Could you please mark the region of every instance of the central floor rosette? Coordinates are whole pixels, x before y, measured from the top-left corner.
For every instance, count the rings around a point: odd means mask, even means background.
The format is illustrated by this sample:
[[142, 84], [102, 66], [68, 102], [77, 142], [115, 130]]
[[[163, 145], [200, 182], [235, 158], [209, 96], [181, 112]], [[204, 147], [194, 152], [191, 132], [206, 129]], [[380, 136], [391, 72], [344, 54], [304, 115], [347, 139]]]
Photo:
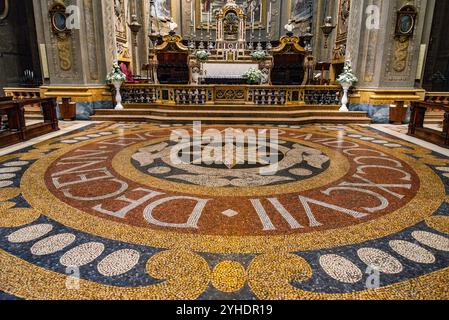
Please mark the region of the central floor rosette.
[[[136, 168], [160, 179], [164, 179], [175, 182], [182, 182], [195, 185], [209, 187], [252, 187], [272, 185], [279, 185], [308, 178], [319, 174], [329, 168], [329, 158], [319, 150], [289, 141], [279, 141], [278, 145], [274, 146], [268, 151], [263, 147], [245, 144], [240, 147], [234, 142], [218, 144], [201, 144], [198, 151], [193, 150], [193, 142], [185, 145], [183, 151], [175, 142], [170, 141], [144, 147], [132, 156]], [[172, 161], [173, 149], [176, 153], [176, 160]], [[181, 161], [183, 157], [187, 157], [185, 161]], [[269, 159], [273, 157], [273, 164]]]

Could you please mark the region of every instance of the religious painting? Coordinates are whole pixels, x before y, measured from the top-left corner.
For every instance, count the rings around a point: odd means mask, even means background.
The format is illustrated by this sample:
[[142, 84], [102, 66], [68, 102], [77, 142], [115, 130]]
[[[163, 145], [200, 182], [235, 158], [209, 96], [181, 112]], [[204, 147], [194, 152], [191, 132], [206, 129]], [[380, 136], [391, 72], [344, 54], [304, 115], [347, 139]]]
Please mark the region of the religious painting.
[[291, 8], [291, 19], [295, 21], [296, 22], [300, 22], [311, 19], [313, 15], [313, 1], [311, 0], [291, 0], [292, 7]]
[[156, 0], [154, 1], [155, 5], [156, 14], [159, 19], [163, 21], [167, 21], [171, 19], [172, 15], [172, 0]]
[[337, 43], [339, 43], [346, 42], [347, 36], [350, 11], [351, 0], [340, 0], [339, 5], [339, 10], [337, 26]]
[[239, 24], [239, 20], [237, 16], [234, 12], [230, 12], [225, 16], [224, 21], [224, 30], [225, 40], [228, 41], [236, 41], [238, 38]]
[[408, 7], [403, 8], [398, 12], [397, 16], [396, 31], [396, 35], [399, 36], [412, 36], [415, 28], [415, 22], [417, 14], [416, 10], [412, 7], [410, 6], [406, 6]]
[[346, 55], [346, 45], [348, 32], [349, 20], [350, 14], [351, 0], [339, 0], [338, 8], [337, 25], [337, 35], [333, 51], [333, 62], [337, 64], [338, 63], [343, 63]]
[[65, 12], [55, 12], [52, 16], [51, 18], [53, 27], [56, 31], [61, 32], [65, 31], [67, 29], [66, 24], [67, 17], [66, 16]]
[[125, 4], [125, 0], [114, 0], [115, 25], [115, 29], [116, 35], [118, 40], [127, 42], [126, 41], [127, 37], [126, 32], [126, 19]]
[[[254, 17], [254, 24], [255, 28], [263, 27], [266, 23], [267, 19], [267, 12], [266, 1], [260, 0], [235, 0], [235, 3], [242, 8], [246, 15], [248, 26], [251, 26], [252, 17]], [[201, 22], [199, 26], [206, 28], [211, 22], [211, 27], [214, 28], [216, 24], [216, 14], [222, 7], [226, 5], [227, 0], [197, 0], [196, 13], [197, 17], [197, 21]]]
[[414, 22], [413, 21], [413, 17], [410, 15], [403, 15], [400, 17], [399, 24], [399, 28], [398, 28], [401, 33], [406, 34], [410, 32], [410, 31], [413, 27]]

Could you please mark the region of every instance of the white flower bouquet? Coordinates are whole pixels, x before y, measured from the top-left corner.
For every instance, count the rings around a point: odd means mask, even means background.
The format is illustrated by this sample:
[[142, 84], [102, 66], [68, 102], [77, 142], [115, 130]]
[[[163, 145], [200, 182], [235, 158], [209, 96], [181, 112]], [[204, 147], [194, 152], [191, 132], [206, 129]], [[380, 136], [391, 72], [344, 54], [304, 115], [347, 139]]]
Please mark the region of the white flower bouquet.
[[263, 73], [259, 69], [251, 68], [244, 74], [244, 76], [247, 80], [248, 84], [260, 84], [262, 80], [263, 76]]
[[343, 73], [341, 73], [337, 79], [337, 83], [343, 84], [344, 83], [353, 85], [354, 84], [358, 82], [358, 79], [353, 72], [352, 67], [350, 60], [346, 60], [344, 67]]
[[204, 50], [199, 50], [201, 51], [197, 51], [195, 55], [198, 60], [202, 62], [204, 62], [208, 60], [209, 58], [210, 53]]
[[253, 52], [251, 55], [253, 60], [260, 61], [265, 59], [266, 58], [266, 54], [265, 51], [261, 50], [260, 50]]
[[120, 69], [120, 67], [117, 62], [114, 62], [112, 67], [112, 71], [108, 74], [106, 78], [106, 82], [109, 84], [111, 84], [118, 81], [121, 82], [125, 82], [126, 80], [126, 76]]

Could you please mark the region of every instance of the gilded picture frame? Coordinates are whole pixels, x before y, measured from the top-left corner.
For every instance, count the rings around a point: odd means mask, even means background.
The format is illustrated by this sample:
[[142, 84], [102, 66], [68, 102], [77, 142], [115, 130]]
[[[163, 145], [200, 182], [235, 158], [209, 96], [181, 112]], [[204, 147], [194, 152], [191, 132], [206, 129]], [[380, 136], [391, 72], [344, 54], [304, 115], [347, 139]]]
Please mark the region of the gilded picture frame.
[[416, 26], [417, 12], [412, 6], [407, 6], [398, 11], [397, 15], [396, 26], [395, 34], [400, 37], [405, 36], [409, 37], [413, 35]]
[[313, 0], [290, 0], [289, 5], [290, 19], [295, 22], [298, 23], [310, 20], [313, 16]]
[[172, 18], [174, 10], [175, 10], [174, 5], [176, 1], [174, 0], [154, 0], [154, 3], [157, 17], [160, 21], [165, 22], [169, 21]]

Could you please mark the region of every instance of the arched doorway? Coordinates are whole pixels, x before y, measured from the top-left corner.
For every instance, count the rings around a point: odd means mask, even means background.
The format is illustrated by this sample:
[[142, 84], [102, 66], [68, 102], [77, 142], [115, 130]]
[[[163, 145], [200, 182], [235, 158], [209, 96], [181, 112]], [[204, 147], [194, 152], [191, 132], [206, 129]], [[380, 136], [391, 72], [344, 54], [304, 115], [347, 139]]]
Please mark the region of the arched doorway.
[[4, 94], [3, 87], [27, 87], [25, 86], [33, 87], [40, 86], [42, 82], [41, 68], [36, 37], [36, 32], [32, 0], [0, 0], [0, 95]]
[[449, 15], [449, 1], [436, 1], [431, 34], [429, 42], [429, 46], [423, 82], [423, 88], [432, 92], [449, 92], [449, 41], [447, 41], [449, 32], [449, 25], [447, 22], [447, 18]]

